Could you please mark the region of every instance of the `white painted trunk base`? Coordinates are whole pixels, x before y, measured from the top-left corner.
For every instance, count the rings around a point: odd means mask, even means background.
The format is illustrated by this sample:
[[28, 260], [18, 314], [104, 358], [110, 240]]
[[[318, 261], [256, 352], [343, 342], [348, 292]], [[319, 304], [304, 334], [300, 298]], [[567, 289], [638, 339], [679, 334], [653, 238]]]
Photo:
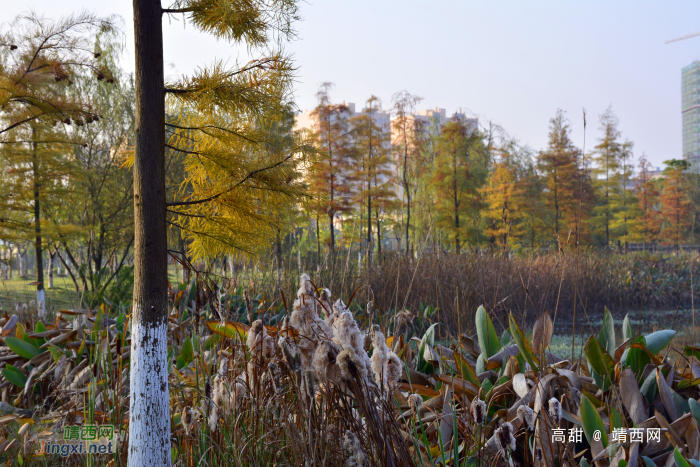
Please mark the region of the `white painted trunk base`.
[[37, 290], [37, 299], [36, 301], [37, 311], [39, 318], [44, 318], [45, 314], [46, 314], [45, 301], [45, 293], [44, 289], [40, 289], [42, 290]]
[[[131, 337], [129, 452], [128, 467], [171, 466], [169, 398], [167, 376], [167, 328], [165, 323], [152, 327], [139, 322], [138, 318], [132, 323]], [[133, 313], [133, 317], [139, 317], [141, 313]]]

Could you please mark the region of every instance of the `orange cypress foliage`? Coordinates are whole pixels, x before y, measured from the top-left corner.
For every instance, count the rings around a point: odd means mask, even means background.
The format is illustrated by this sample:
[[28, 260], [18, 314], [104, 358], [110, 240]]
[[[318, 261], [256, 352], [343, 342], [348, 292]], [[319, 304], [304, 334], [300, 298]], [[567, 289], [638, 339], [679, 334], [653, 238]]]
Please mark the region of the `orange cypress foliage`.
[[660, 229], [661, 217], [658, 207], [660, 194], [657, 181], [653, 179], [651, 172], [652, 165], [643, 154], [639, 161], [639, 173], [635, 183], [635, 195], [638, 201], [637, 211], [637, 215], [631, 226], [633, 238], [637, 239], [643, 243], [645, 252], [648, 244], [657, 240]]
[[520, 231], [519, 223], [525, 209], [524, 191], [521, 182], [518, 178], [517, 167], [511, 160], [511, 156], [504, 150], [501, 160], [495, 164], [486, 184], [482, 189], [486, 206], [484, 216], [487, 220], [487, 225], [484, 231], [490, 237], [497, 247], [505, 252], [518, 236]]
[[677, 252], [680, 245], [684, 240], [684, 236], [690, 225], [691, 204], [688, 198], [688, 190], [687, 181], [684, 173], [688, 166], [688, 161], [674, 159], [663, 162], [668, 166], [664, 171], [666, 177], [663, 183], [663, 188], [661, 194], [662, 210], [661, 214], [665, 224], [663, 228], [661, 237], [664, 243], [673, 244]]
[[349, 211], [351, 207], [350, 203], [351, 185], [348, 179], [351, 161], [350, 141], [348, 137], [348, 123], [349, 109], [344, 105], [335, 105], [331, 103], [329, 93], [332, 83], [323, 83], [318, 91], [317, 96], [319, 103], [313, 113], [316, 122], [316, 126], [313, 137], [319, 153], [319, 158], [310, 168], [309, 172], [310, 187], [315, 196], [314, 209], [318, 215], [327, 215], [330, 235], [330, 248], [332, 254], [335, 249], [335, 230], [334, 225], [337, 214]]
[[548, 216], [552, 217], [552, 225], [553, 231], [549, 233], [556, 239], [570, 235], [579, 238], [577, 230], [582, 219], [587, 217], [592, 207], [594, 196], [590, 178], [582, 168], [580, 162], [582, 158], [581, 150], [575, 147], [570, 138], [571, 129], [568, 120], [560, 108], [555, 117], [550, 120], [549, 140], [547, 149], [539, 153], [537, 160], [539, 169], [546, 189], [543, 193], [543, 197]]

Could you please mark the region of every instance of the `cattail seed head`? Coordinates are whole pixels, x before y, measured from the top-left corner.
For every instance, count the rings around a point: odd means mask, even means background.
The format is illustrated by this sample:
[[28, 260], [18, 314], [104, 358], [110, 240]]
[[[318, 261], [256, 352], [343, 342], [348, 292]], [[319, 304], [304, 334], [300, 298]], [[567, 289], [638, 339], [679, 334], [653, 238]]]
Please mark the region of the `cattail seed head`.
[[389, 350], [389, 357], [386, 364], [385, 380], [385, 384], [388, 394], [392, 394], [398, 385], [398, 381], [399, 381], [402, 375], [403, 363], [395, 353]]
[[473, 398], [471, 405], [471, 415], [473, 420], [475, 424], [480, 425], [484, 425], [486, 418], [486, 406], [485, 402], [477, 398]]
[[207, 377], [205, 383], [205, 395], [206, 399], [210, 399], [211, 397], [211, 382], [209, 377]]
[[363, 360], [351, 349], [346, 349], [341, 351], [337, 358], [337, 363], [341, 370], [341, 375], [346, 381], [355, 380], [358, 384], [367, 378], [367, 370]]
[[555, 398], [551, 398], [549, 401], [549, 413], [555, 426], [558, 426], [561, 420], [562, 416], [562, 410], [561, 403]]
[[535, 427], [534, 424], [534, 412], [529, 406], [523, 405], [518, 407], [517, 414], [521, 419], [523, 423], [523, 427], [529, 432], [534, 432]]
[[354, 433], [348, 430], [345, 435], [343, 441], [343, 446], [349, 455], [346, 459], [346, 467], [364, 467], [369, 465], [367, 458], [357, 437]]
[[417, 414], [423, 404], [423, 400], [421, 396], [418, 394], [413, 394], [409, 395], [408, 400], [409, 407], [414, 414]]
[[509, 422], [505, 422], [495, 431], [495, 435], [500, 449], [505, 453], [509, 452], [514, 450], [516, 446], [516, 441], [513, 435], [513, 427]]
[[182, 422], [185, 433], [187, 436], [191, 431], [194, 426], [195, 422], [195, 417], [193, 409], [189, 407], [184, 407], [182, 412], [181, 417]]

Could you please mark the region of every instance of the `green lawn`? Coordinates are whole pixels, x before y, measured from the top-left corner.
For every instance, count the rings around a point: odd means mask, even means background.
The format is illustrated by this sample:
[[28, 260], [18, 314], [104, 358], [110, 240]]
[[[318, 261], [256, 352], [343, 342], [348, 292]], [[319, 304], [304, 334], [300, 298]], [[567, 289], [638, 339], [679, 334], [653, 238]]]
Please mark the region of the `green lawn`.
[[[15, 274], [11, 280], [0, 280], [0, 310], [6, 311], [10, 310], [14, 310], [17, 303], [25, 303], [29, 304], [32, 300], [36, 300], [36, 286], [28, 285], [35, 281], [31, 273], [29, 279], [24, 279], [20, 278]], [[70, 276], [60, 276], [54, 275], [54, 289], [46, 289], [45, 293], [47, 310], [52, 311], [57, 311], [61, 309], [73, 309], [80, 308], [79, 304], [81, 297], [76, 291]], [[179, 284], [179, 276], [174, 265], [168, 266], [168, 278], [172, 286]], [[48, 278], [44, 284], [48, 285]]]
[[[15, 303], [28, 303], [33, 300], [36, 300], [36, 286], [29, 285], [36, 279], [23, 279], [16, 276], [9, 280], [0, 280], [0, 304], [3, 310], [15, 310]], [[45, 290], [46, 306], [48, 310], [70, 309], [77, 308], [80, 298], [76, 292], [70, 277], [64, 277], [54, 276], [54, 288]]]

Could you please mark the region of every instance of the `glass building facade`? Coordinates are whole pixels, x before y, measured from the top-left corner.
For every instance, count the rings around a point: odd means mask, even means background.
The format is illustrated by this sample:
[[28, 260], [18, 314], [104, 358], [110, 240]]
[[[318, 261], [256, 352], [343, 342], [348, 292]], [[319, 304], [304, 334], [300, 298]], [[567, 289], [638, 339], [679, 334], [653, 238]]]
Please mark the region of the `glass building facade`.
[[683, 136], [683, 157], [690, 162], [692, 169], [696, 172], [700, 171], [700, 65], [700, 61], [695, 61], [682, 69], [682, 114]]

